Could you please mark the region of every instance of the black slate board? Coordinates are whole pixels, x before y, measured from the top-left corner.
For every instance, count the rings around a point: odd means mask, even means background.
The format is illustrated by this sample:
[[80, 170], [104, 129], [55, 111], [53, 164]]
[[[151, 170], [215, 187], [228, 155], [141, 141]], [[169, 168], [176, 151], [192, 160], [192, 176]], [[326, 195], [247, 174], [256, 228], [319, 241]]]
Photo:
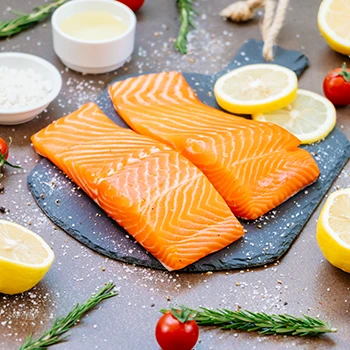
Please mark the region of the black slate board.
[[[321, 170], [321, 175], [318, 181], [284, 203], [268, 214], [254, 221], [241, 221], [248, 232], [243, 238], [224, 249], [204, 258], [188, 267], [183, 271], [213, 271], [260, 266], [275, 261], [283, 255], [300, 232], [342, 168], [347, 162], [350, 152], [350, 145], [347, 139], [339, 130], [335, 129], [325, 141], [303, 147], [313, 154]], [[94, 250], [113, 259], [119, 260], [124, 262], [159, 269], [164, 269], [157, 259], [146, 251], [124, 230], [111, 219], [81, 190], [76, 187], [60, 170], [44, 158], [31, 173], [28, 179], [28, 185], [37, 203], [47, 216], [58, 226], [82, 243]], [[207, 94], [213, 90], [213, 84], [220, 75], [241, 65], [264, 62], [261, 54], [262, 48], [262, 42], [251, 40], [244, 44], [235, 58], [226, 69], [213, 76], [207, 76], [199, 74], [185, 73], [184, 75], [189, 84], [195, 89], [199, 98], [208, 105], [219, 108], [213, 96]], [[292, 69], [299, 75], [304, 71], [308, 64], [308, 60], [302, 53], [294, 51], [288, 51], [275, 47], [275, 63], [283, 65]], [[127, 127], [115, 111], [106, 91], [96, 100], [99, 105], [108, 116], [120, 126]], [[127, 78], [123, 76], [116, 80]]]

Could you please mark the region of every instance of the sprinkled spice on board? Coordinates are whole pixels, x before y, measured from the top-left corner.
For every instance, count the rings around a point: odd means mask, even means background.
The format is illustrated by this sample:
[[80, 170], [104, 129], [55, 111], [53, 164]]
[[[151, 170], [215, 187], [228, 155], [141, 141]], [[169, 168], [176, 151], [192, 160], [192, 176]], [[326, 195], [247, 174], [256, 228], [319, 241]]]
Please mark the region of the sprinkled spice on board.
[[0, 66], [0, 108], [11, 108], [15, 109], [29, 106], [38, 103], [46, 97], [51, 91], [53, 87], [51, 82], [32, 69], [20, 69], [10, 68], [6, 66]]

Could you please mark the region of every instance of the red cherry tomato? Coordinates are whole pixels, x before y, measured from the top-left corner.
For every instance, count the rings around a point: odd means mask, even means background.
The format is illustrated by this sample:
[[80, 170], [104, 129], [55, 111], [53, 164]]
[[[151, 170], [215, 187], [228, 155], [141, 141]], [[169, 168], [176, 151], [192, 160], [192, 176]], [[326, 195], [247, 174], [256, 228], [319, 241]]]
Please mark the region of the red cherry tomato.
[[142, 6], [145, 0], [117, 0], [120, 2], [124, 4], [130, 8], [131, 10], [135, 12], [135, 11], [139, 10]]
[[0, 159], [2, 159], [7, 160], [8, 158], [8, 146], [5, 140], [0, 137]]
[[323, 84], [323, 88], [325, 96], [335, 105], [340, 105], [338, 106], [346, 105], [350, 104], [350, 70], [346, 68], [345, 62], [342, 67], [335, 69], [328, 73], [324, 80]]
[[196, 321], [192, 320], [185, 321], [184, 323], [181, 322], [169, 311], [162, 316], [157, 323], [155, 332], [158, 343], [163, 350], [190, 350], [194, 347], [197, 342], [199, 334], [199, 330]]
[[0, 137], [0, 178], [4, 175], [1, 173], [1, 169], [3, 165], [7, 165], [14, 168], [20, 168], [22, 167], [18, 166], [12, 164], [7, 161], [8, 158], [9, 148], [11, 144], [11, 137], [8, 145], [5, 140]]

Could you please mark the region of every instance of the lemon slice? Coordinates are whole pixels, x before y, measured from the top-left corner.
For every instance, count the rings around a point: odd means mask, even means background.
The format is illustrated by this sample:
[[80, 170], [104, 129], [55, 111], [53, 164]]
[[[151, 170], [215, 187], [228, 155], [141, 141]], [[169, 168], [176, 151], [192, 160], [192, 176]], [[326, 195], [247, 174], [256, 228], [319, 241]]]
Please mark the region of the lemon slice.
[[275, 110], [284, 107], [294, 100], [298, 86], [298, 82], [296, 74], [291, 70], [281, 66], [272, 64], [254, 64], [238, 68], [224, 75], [217, 80], [214, 89], [214, 93], [218, 103], [222, 108], [230, 112], [240, 114], [245, 114], [262, 113]]
[[14, 223], [0, 219], [0, 293], [11, 294], [17, 294], [28, 290], [35, 286], [45, 275], [49, 269], [54, 259], [54, 254], [50, 247], [45, 242], [42, 238], [28, 229]]
[[350, 55], [350, 2], [347, 0], [324, 0], [320, 6], [318, 14], [318, 26], [324, 38], [332, 49], [343, 54]]
[[326, 137], [332, 130], [336, 123], [336, 110], [333, 104], [326, 98], [310, 91], [299, 89], [296, 97], [294, 101], [286, 107], [273, 112], [262, 114], [255, 114], [251, 117], [256, 121], [270, 122], [278, 125], [286, 129], [297, 137], [304, 144], [315, 142]]
[[337, 191], [331, 194], [327, 200], [321, 212], [317, 225], [317, 242], [325, 258], [333, 265], [349, 273], [350, 273], [350, 188]]

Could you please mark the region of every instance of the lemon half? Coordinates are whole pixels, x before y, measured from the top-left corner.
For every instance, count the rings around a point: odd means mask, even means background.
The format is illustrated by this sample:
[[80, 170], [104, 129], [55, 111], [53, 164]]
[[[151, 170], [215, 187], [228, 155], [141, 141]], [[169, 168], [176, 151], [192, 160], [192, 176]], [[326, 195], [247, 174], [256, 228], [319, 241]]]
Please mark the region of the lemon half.
[[329, 196], [321, 212], [317, 225], [317, 242], [324, 256], [330, 263], [346, 272], [350, 273], [350, 187], [333, 193]]
[[30, 289], [36, 285], [45, 275], [49, 269], [54, 259], [54, 253], [44, 240], [38, 235], [26, 228], [17, 224], [4, 220], [0, 220], [0, 293], [11, 294], [21, 293]]
[[324, 0], [320, 6], [318, 14], [318, 25], [321, 33], [331, 48], [336, 51], [343, 54], [350, 55], [350, 1], [346, 0]]
[[214, 93], [218, 103], [222, 108], [230, 112], [238, 114], [245, 114], [262, 113], [275, 110], [284, 107], [294, 100], [298, 86], [298, 82], [296, 74], [290, 69], [274, 64], [254, 64], [238, 68], [222, 76], [215, 82]]
[[256, 121], [270, 122], [278, 125], [284, 128], [297, 137], [304, 144], [315, 142], [324, 138], [332, 131], [336, 123], [336, 110], [333, 104], [326, 98], [310, 91], [299, 89], [295, 100], [286, 107], [273, 112], [262, 114], [255, 114], [251, 117]]

